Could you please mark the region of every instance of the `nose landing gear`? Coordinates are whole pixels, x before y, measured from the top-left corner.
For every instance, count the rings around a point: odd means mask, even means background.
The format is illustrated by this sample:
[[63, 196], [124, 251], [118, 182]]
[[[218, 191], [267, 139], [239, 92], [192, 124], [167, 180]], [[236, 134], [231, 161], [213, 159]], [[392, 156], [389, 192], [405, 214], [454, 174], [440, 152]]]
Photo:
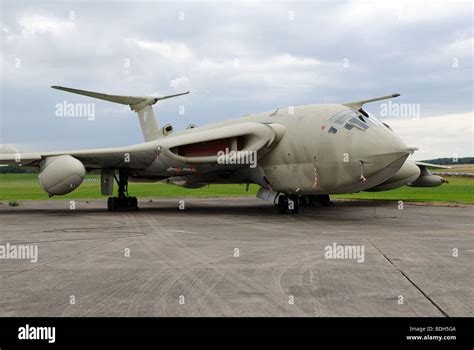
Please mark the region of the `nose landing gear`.
[[283, 194], [278, 197], [278, 212], [281, 214], [289, 213], [291, 214], [295, 214], [299, 213], [299, 200], [298, 196], [294, 195], [285, 195]]
[[107, 206], [109, 211], [132, 211], [138, 209], [137, 198], [128, 195], [128, 180], [129, 174], [128, 169], [119, 169], [119, 177], [114, 176], [115, 180], [118, 185], [118, 197], [109, 197], [107, 202]]
[[304, 195], [302, 196], [281, 194], [278, 198], [277, 206], [279, 214], [287, 214], [285, 213], [295, 214], [299, 213], [299, 206], [315, 206], [318, 202], [320, 206], [327, 207], [335, 205], [330, 200], [330, 195]]

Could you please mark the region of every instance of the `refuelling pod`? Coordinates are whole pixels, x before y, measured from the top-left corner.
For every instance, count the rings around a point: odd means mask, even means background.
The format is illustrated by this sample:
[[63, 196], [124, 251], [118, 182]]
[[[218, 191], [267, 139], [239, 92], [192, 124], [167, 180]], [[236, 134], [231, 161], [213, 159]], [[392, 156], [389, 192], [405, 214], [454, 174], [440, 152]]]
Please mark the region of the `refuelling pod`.
[[420, 167], [421, 173], [419, 177], [415, 180], [411, 182], [407, 183], [407, 186], [414, 187], [434, 187], [442, 185], [444, 183], [448, 183], [448, 181], [441, 177], [437, 175], [432, 174], [428, 168], [424, 165], [421, 165], [424, 163], [420, 163], [419, 165]]
[[43, 190], [51, 196], [54, 195], [63, 195], [71, 192], [74, 190], [83, 182], [86, 172], [84, 165], [77, 159], [69, 155], [63, 155], [59, 156], [53, 156], [47, 157], [40, 162], [39, 182]]
[[409, 186], [412, 187], [434, 187], [442, 185], [444, 183], [445, 183], [449, 182], [442, 177], [439, 177], [441, 176], [430, 174], [432, 175], [427, 175], [421, 176], [415, 181], [406, 184]]

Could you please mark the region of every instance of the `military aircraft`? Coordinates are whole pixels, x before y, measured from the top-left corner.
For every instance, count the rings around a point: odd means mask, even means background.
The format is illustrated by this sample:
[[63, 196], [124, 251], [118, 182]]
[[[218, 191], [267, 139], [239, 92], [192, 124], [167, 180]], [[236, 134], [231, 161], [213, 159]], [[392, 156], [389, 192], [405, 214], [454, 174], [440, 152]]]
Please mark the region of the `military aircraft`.
[[[137, 113], [145, 142], [125, 147], [68, 151], [21, 153], [7, 146], [0, 155], [0, 164], [18, 164], [39, 169], [39, 184], [50, 196], [70, 193], [82, 183], [87, 173], [100, 173], [101, 194], [108, 196], [108, 209], [112, 211], [138, 209], [137, 198], [128, 195], [128, 182], [155, 182], [162, 181], [187, 188], [197, 188], [210, 184], [256, 184], [260, 186], [257, 197], [274, 204], [280, 213], [298, 213], [300, 206], [318, 202], [322, 205], [331, 205], [329, 195], [367, 191], [384, 191], [403, 186], [427, 187], [438, 186], [447, 181], [427, 170], [434, 165], [406, 160], [416, 149], [405, 144], [390, 127], [362, 108], [367, 103], [398, 97], [400, 93], [341, 104], [316, 104], [288, 107], [204, 126], [189, 125], [185, 130], [175, 132], [170, 124], [159, 127], [152, 106], [162, 100], [187, 94], [187, 92], [161, 97], [112, 95], [58, 86], [51, 88], [130, 106], [131, 110]], [[118, 186], [118, 196], [112, 197], [114, 181]]]

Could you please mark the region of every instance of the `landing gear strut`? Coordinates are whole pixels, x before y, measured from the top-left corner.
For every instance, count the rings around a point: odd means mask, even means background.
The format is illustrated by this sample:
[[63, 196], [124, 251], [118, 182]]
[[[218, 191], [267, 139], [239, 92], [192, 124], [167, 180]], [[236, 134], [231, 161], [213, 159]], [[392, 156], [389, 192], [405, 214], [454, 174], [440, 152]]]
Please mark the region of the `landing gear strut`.
[[119, 169], [119, 177], [114, 176], [116, 182], [118, 186], [118, 197], [109, 197], [108, 199], [107, 206], [109, 211], [129, 211], [138, 209], [137, 202], [137, 198], [135, 197], [128, 196], [128, 180], [129, 174], [128, 169]]

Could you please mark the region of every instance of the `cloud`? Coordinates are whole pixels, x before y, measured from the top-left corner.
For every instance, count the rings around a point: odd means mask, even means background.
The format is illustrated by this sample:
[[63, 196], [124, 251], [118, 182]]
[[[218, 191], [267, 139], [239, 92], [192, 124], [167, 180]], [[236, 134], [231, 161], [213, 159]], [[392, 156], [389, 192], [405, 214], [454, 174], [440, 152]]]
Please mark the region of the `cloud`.
[[474, 113], [470, 112], [468, 113], [454, 114], [424, 117], [420, 118], [386, 118], [383, 121], [390, 125], [394, 132], [400, 136], [410, 146], [415, 146], [419, 148], [415, 153], [414, 157], [418, 160], [423, 160], [444, 157], [452, 158], [455, 154], [459, 157], [465, 157], [474, 155]]
[[129, 41], [136, 45], [138, 48], [150, 51], [169, 61], [182, 63], [189, 62], [193, 56], [191, 51], [185, 44], [177, 42], [162, 42], [146, 41], [133, 39], [129, 39]]
[[178, 78], [171, 80], [170, 85], [173, 89], [183, 91], [187, 90], [186, 91], [190, 90], [190, 81], [188, 77], [178, 77]]
[[[136, 120], [123, 115], [130, 112], [128, 108], [98, 101], [95, 123], [54, 118], [54, 105], [65, 99], [76, 102], [92, 102], [86, 97], [71, 95], [49, 89], [50, 85], [62, 85], [109, 93], [133, 95], [162, 94], [191, 90], [191, 94], [157, 104], [155, 108], [163, 123], [170, 122], [179, 130], [191, 123], [200, 125], [283, 106], [316, 103], [335, 103], [358, 100], [395, 92], [403, 93], [397, 102], [420, 104], [422, 116], [462, 114], [472, 112], [473, 39], [472, 30], [472, 11], [470, 3], [435, 3], [427, 7], [423, 3], [408, 1], [400, 3], [330, 2], [247, 2], [243, 3], [143, 2], [131, 6], [127, 3], [55, 2], [10, 2], [2, 8], [1, 21], [3, 32], [0, 56], [2, 105], [0, 137], [4, 143], [40, 144], [46, 140], [54, 140], [49, 148], [86, 148], [124, 145], [143, 141]], [[433, 140], [422, 139], [423, 150], [442, 151], [435, 145], [442, 142], [447, 153], [469, 154], [473, 150], [464, 140], [460, 149], [441, 128], [433, 128]], [[424, 134], [422, 127], [413, 134], [400, 125], [403, 134], [410, 138]], [[376, 103], [365, 107], [376, 114], [380, 111]], [[186, 105], [186, 115], [179, 114], [180, 105]]]
[[56, 35], [63, 35], [67, 32], [74, 29], [74, 23], [70, 20], [66, 21], [62, 21], [58, 19], [53, 16], [36, 14], [28, 14], [20, 17], [18, 22], [22, 28], [22, 35], [25, 37], [29, 37], [38, 34], [50, 33]]

